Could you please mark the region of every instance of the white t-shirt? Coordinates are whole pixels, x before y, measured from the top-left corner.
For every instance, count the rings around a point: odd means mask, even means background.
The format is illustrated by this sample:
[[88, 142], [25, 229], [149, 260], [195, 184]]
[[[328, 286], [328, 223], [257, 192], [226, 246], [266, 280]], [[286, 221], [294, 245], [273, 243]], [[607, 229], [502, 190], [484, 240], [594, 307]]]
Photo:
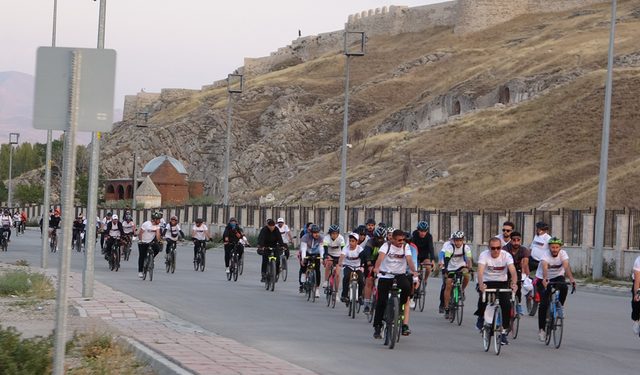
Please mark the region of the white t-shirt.
[[285, 224], [284, 223], [282, 227], [277, 226], [280, 232], [282, 237], [283, 243], [288, 244], [290, 241], [289, 235], [287, 233], [291, 232], [290, 231], [289, 227]]
[[151, 221], [147, 221], [142, 224], [141, 229], [142, 233], [140, 237], [140, 240], [144, 243], [148, 243], [152, 242], [156, 235], [156, 231], [159, 229], [158, 225], [154, 225]]
[[465, 256], [467, 260], [468, 259], [472, 259], [472, 255], [470, 247], [463, 243], [462, 247], [458, 248], [454, 245], [447, 248], [445, 252], [445, 257], [451, 255], [449, 262], [447, 266], [448, 271], [454, 271], [466, 266]]
[[122, 224], [124, 233], [127, 234], [133, 233], [133, 227], [135, 226], [135, 222], [132, 220], [131, 222], [127, 222], [126, 220], [122, 222]]
[[[633, 269], [633, 271], [640, 271], [640, 255], [635, 261]], [[635, 280], [635, 272], [633, 272], [632, 275], [632, 279]]]
[[531, 252], [531, 256], [536, 260], [540, 261], [542, 256], [545, 251], [549, 250], [549, 246], [548, 242], [551, 237], [548, 233], [541, 235], [542, 236], [536, 235], [534, 238], [532, 243], [530, 247]]
[[343, 248], [340, 254], [345, 256], [343, 260], [343, 265], [348, 266], [353, 268], [360, 267], [361, 263], [361, 260], [359, 256], [363, 249], [360, 245], [356, 245], [356, 250], [351, 250], [350, 245]]
[[500, 240], [503, 247], [508, 243], [510, 242], [510, 238], [509, 237], [509, 241], [505, 241], [503, 232], [500, 234], [494, 237], [497, 238]]
[[334, 241], [330, 235], [324, 236], [323, 246], [327, 246], [328, 250], [327, 251], [330, 256], [335, 257], [339, 257], [341, 254], [341, 250], [345, 245], [345, 241], [342, 235], [338, 235], [338, 236]]
[[18, 214], [17, 214], [13, 216], [13, 219], [14, 223], [20, 223], [21, 221], [21, 216]]
[[107, 227], [107, 223], [111, 221], [110, 219], [106, 219], [108, 218], [106, 217], [102, 219], [102, 230], [105, 231], [106, 231]]
[[0, 215], [0, 226], [4, 227], [7, 226], [11, 226], [13, 225], [13, 221], [11, 217], [11, 216]]
[[110, 237], [119, 238], [120, 236], [120, 232], [118, 226], [118, 222], [115, 222], [115, 224], [112, 220], [111, 224], [112, 223], [111, 229], [108, 234]]
[[394, 278], [394, 274], [405, 274], [407, 265], [408, 265], [406, 257], [411, 255], [411, 248], [405, 243], [401, 249], [389, 243], [384, 243], [380, 248], [378, 252], [386, 255], [380, 266], [380, 271], [388, 273], [385, 275], [379, 274], [378, 277], [387, 279]]
[[485, 266], [483, 277], [483, 282], [503, 282], [508, 280], [508, 265], [514, 264], [512, 255], [502, 249], [498, 257], [499, 258], [492, 258], [490, 250], [485, 250], [479, 255], [478, 264], [484, 264]]
[[[563, 261], [569, 259], [568, 255], [565, 250], [561, 250], [556, 258], [552, 256], [550, 250], [546, 250], [542, 255], [541, 262], [546, 261], [548, 265], [547, 270], [547, 279], [552, 279], [565, 274], [565, 270], [563, 266]], [[542, 279], [543, 277], [543, 267], [541, 263], [537, 269], [536, 276], [537, 278]]]
[[194, 225], [193, 224], [192, 231], [196, 231], [195, 232], [194, 238], [198, 240], [204, 241], [207, 240], [207, 236], [205, 232], [208, 231], [208, 228], [203, 222], [200, 227]]
[[181, 231], [181, 227], [177, 223], [176, 226], [167, 225], [166, 229], [165, 238], [168, 238], [173, 240], [175, 242], [178, 238], [179, 232]]

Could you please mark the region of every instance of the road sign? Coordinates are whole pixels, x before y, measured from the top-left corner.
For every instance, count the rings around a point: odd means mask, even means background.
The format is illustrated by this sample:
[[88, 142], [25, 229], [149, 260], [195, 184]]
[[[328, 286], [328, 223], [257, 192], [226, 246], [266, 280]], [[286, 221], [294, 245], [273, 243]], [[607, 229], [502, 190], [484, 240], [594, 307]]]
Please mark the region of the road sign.
[[115, 50], [107, 49], [40, 47], [37, 53], [37, 60], [35, 84], [33, 127], [37, 129], [66, 131], [69, 126], [69, 99], [71, 84], [71, 68], [74, 50], [82, 53], [82, 63], [77, 86], [79, 93], [77, 106], [78, 114], [78, 131], [95, 132], [111, 132], [113, 125], [113, 114], [116, 54]]

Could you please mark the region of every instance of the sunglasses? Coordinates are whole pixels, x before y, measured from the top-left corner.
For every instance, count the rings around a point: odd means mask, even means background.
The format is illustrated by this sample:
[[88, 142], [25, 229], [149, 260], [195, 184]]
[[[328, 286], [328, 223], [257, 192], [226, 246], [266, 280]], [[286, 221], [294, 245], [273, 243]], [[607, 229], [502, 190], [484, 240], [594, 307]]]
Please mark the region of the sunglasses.
[[490, 247], [491, 250], [500, 250], [503, 248], [501, 247]]
[[395, 240], [399, 242], [403, 242], [406, 240], [403, 238], [401, 239], [397, 239]]
[[502, 229], [503, 232], [511, 232], [514, 230], [506, 229]]

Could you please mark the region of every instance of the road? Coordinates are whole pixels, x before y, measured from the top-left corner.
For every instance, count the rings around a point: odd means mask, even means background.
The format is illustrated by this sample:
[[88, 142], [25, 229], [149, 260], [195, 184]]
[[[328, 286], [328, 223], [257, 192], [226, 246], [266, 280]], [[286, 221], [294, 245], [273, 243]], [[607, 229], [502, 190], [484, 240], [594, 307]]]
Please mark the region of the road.
[[[192, 246], [179, 246], [176, 274], [166, 274], [159, 254], [153, 282], [143, 281], [137, 277], [137, 248], [133, 251], [131, 261], [125, 263], [119, 272], [109, 272], [106, 261], [96, 256], [96, 279], [110, 286], [211, 331], [321, 374], [421, 372], [437, 373], [462, 372], [486, 374], [542, 373], [595, 375], [604, 373], [635, 374], [640, 366], [637, 357], [640, 350], [640, 339], [631, 333], [630, 304], [627, 298], [579, 292], [569, 296], [565, 308], [566, 324], [561, 348], [556, 350], [537, 341], [537, 319], [527, 316], [522, 319], [519, 337], [503, 348], [499, 357], [483, 351], [481, 337], [474, 327], [475, 294], [469, 288], [467, 305], [462, 326], [451, 324], [436, 312], [440, 280], [431, 280], [427, 294], [427, 305], [424, 312], [412, 312], [410, 323], [413, 334], [402, 338], [393, 351], [372, 338], [373, 329], [361, 313], [354, 320], [350, 319], [343, 304], [337, 304], [335, 310], [327, 307], [324, 298], [311, 303], [298, 294], [297, 267], [287, 282], [277, 282], [275, 292], [267, 292], [259, 281], [260, 258], [255, 253], [255, 249], [248, 249], [244, 274], [235, 282], [226, 281], [223, 264], [223, 252], [218, 248], [207, 253], [207, 269], [203, 272], [194, 271], [192, 265]], [[0, 253], [0, 262], [13, 262], [23, 259], [35, 266], [40, 265], [40, 240], [38, 231], [29, 228], [26, 235], [14, 239], [6, 253]], [[71, 271], [82, 273], [84, 253], [72, 252]], [[58, 269], [60, 254], [49, 253], [49, 267]]]

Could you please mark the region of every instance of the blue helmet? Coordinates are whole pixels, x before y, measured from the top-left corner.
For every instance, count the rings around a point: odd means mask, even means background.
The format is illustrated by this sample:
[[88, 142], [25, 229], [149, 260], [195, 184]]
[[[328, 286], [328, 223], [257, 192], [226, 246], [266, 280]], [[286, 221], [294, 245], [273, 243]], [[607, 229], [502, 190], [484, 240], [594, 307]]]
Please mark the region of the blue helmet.
[[424, 221], [420, 221], [417, 226], [417, 230], [420, 231], [428, 231], [429, 229], [429, 225], [428, 223]]

